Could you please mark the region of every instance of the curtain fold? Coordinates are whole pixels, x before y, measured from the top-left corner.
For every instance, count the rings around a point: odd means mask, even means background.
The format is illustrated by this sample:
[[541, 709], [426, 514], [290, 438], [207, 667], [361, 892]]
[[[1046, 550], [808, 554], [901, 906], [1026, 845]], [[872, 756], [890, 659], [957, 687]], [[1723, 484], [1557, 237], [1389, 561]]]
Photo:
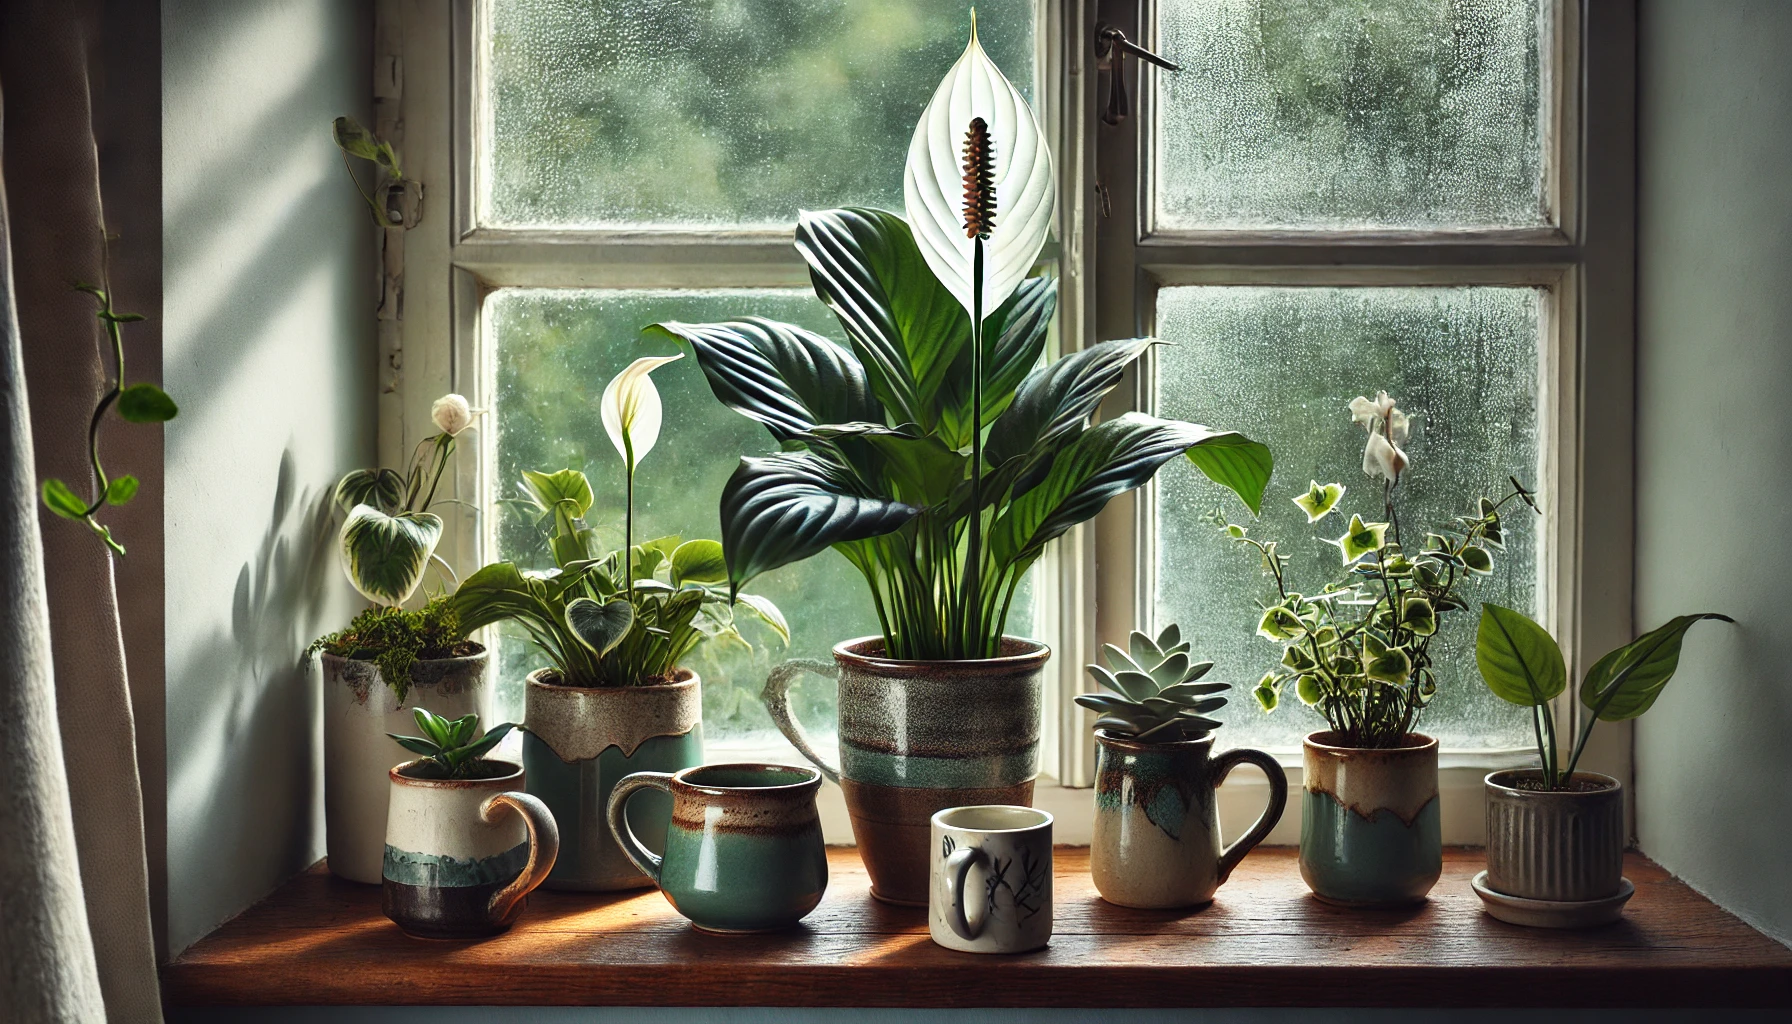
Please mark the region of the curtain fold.
[[[5, 491], [0, 529], [0, 655], [6, 674], [0, 686], [0, 770], [20, 780], [0, 792], [0, 1007], [9, 1021], [160, 1021], [161, 1015], [148, 902], [142, 795], [111, 556], [82, 525], [39, 514], [35, 480], [55, 475], [87, 491], [86, 423], [105, 380], [93, 303], [72, 285], [105, 280], [105, 247], [93, 126], [90, 70], [100, 58], [95, 6], [66, 0], [9, 0], [0, 6], [0, 177], [4, 177], [6, 266], [4, 368]], [[130, 310], [132, 296], [119, 295], [118, 309]]]

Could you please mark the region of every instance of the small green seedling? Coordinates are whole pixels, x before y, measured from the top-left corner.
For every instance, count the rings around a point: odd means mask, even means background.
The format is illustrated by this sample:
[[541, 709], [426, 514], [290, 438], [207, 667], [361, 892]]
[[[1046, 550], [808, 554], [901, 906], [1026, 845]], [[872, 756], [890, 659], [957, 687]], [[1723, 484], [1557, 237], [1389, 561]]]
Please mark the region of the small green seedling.
[[422, 756], [416, 775], [423, 778], [462, 779], [481, 777], [490, 771], [490, 763], [483, 758], [516, 724], [506, 722], [480, 734], [478, 714], [470, 714], [451, 721], [418, 706], [413, 713], [421, 730], [426, 734], [422, 737], [387, 734], [405, 749]]

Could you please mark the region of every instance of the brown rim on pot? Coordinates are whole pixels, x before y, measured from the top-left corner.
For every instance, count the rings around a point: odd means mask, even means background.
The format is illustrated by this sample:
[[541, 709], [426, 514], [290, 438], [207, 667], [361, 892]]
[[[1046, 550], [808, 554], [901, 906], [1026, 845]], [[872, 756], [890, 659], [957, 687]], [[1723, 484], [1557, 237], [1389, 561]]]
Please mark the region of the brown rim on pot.
[[541, 677], [546, 673], [554, 673], [558, 670], [544, 667], [530, 672], [525, 678], [526, 684], [549, 690], [579, 693], [631, 690], [667, 690], [696, 685], [698, 681], [697, 672], [681, 666], [676, 669], [677, 677], [672, 682], [637, 684], [618, 686], [579, 686], [547, 681]]
[[496, 775], [475, 779], [434, 779], [414, 777], [402, 774], [403, 770], [421, 763], [425, 758], [415, 758], [390, 768], [388, 777], [403, 784], [428, 788], [451, 789], [463, 789], [497, 785], [503, 788], [520, 788], [523, 776], [523, 768], [514, 762], [496, 759], [483, 759], [489, 762], [507, 766], [512, 770], [504, 775]]
[[[740, 794], [763, 793], [773, 794], [799, 791], [803, 789], [819, 789], [822, 776], [820, 772], [812, 767], [754, 762], [739, 762], [698, 765], [685, 768], [672, 775], [672, 787], [709, 796], [726, 796]], [[690, 781], [689, 776], [699, 772], [728, 770], [745, 773], [789, 773], [805, 775], [802, 781], [762, 786], [732, 786], [710, 785]]]
[[1415, 732], [1407, 733], [1404, 738], [1409, 741], [1416, 740], [1421, 742], [1409, 742], [1401, 746], [1393, 747], [1355, 747], [1326, 742], [1324, 738], [1333, 737], [1337, 734], [1330, 730], [1320, 730], [1303, 737], [1303, 743], [1319, 751], [1355, 754], [1367, 753], [1372, 754], [1402, 754], [1419, 753], [1438, 747], [1438, 740], [1425, 734]]
[[881, 652], [884, 641], [883, 636], [871, 635], [843, 641], [833, 648], [833, 656], [839, 661], [873, 674], [913, 674], [915, 665], [927, 666], [930, 671], [1004, 673], [1036, 670], [1043, 667], [1052, 653], [1049, 646], [1040, 641], [1006, 635], [1002, 639], [1004, 654], [997, 657], [984, 659], [906, 660], [883, 658], [872, 651]]

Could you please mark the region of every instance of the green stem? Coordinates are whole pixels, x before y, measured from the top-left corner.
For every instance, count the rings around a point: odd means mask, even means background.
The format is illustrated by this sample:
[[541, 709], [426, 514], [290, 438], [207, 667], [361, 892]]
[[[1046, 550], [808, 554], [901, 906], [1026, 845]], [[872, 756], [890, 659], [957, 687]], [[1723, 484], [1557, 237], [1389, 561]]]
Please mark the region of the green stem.
[[[973, 417], [971, 511], [963, 593], [965, 605], [963, 620], [966, 634], [981, 633], [981, 544], [983, 504], [982, 463], [983, 340], [982, 293], [984, 274], [984, 244], [981, 238], [974, 240], [972, 321], [971, 327], [972, 363], [972, 413]], [[988, 657], [988, 637], [967, 634], [962, 640], [966, 656]]]

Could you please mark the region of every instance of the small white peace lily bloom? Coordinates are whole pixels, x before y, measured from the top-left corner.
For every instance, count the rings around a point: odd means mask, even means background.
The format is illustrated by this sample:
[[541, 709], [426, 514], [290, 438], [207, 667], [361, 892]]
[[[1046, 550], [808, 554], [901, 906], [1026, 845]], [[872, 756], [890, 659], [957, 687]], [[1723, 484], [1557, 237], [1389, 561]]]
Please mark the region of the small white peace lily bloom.
[[1363, 471], [1372, 478], [1396, 484], [1404, 471], [1410, 464], [1410, 459], [1399, 446], [1409, 437], [1409, 418], [1395, 406], [1395, 401], [1381, 390], [1373, 400], [1360, 396], [1349, 402], [1353, 422], [1364, 427], [1368, 433], [1363, 462]]
[[600, 407], [602, 421], [615, 448], [623, 457], [631, 474], [656, 443], [662, 422], [662, 403], [658, 392], [649, 375], [656, 368], [682, 358], [682, 353], [670, 356], [638, 358], [610, 381], [602, 395]]
[[474, 414], [467, 400], [462, 395], [450, 393], [439, 398], [432, 404], [431, 418], [440, 431], [451, 436], [457, 435], [471, 424]]

